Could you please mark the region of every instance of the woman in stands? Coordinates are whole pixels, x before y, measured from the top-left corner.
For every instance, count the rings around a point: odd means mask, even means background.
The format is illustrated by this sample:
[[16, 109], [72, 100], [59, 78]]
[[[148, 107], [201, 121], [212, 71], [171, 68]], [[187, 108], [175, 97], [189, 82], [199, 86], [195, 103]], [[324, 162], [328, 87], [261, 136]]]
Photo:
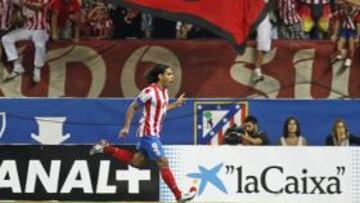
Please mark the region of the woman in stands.
[[349, 132], [347, 125], [343, 119], [339, 118], [334, 123], [332, 127], [332, 131], [330, 135], [326, 138], [326, 143], [324, 143], [328, 146], [345, 146], [356, 145], [360, 145], [360, 138], [355, 136]]
[[307, 140], [303, 137], [301, 133], [300, 124], [298, 120], [294, 117], [288, 117], [284, 124], [283, 130], [283, 134], [280, 139], [279, 141], [279, 145], [284, 146], [307, 146]]

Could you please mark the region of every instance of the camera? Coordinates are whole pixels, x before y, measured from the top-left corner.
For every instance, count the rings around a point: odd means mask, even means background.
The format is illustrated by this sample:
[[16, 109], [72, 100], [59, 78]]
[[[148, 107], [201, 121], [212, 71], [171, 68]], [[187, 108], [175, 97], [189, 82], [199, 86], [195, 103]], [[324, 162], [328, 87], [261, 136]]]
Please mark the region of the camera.
[[241, 138], [244, 133], [244, 130], [241, 128], [234, 125], [226, 130], [224, 137], [224, 144], [233, 145], [241, 144]]

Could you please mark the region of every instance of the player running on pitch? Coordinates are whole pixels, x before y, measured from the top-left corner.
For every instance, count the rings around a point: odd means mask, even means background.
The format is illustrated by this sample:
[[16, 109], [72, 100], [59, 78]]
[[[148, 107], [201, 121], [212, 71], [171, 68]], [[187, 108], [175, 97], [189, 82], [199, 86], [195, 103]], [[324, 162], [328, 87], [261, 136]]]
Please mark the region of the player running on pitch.
[[183, 94], [173, 103], [169, 104], [168, 89], [169, 85], [173, 83], [174, 77], [172, 69], [164, 65], [158, 64], [145, 76], [150, 85], [143, 89], [137, 97], [131, 104], [128, 109], [124, 126], [119, 133], [119, 137], [123, 138], [127, 136], [129, 132], [131, 122], [135, 111], [142, 107], [143, 107], [143, 112], [141, 117], [137, 134], [140, 139], [137, 146], [137, 151], [134, 155], [133, 153], [123, 149], [111, 146], [106, 140], [102, 140], [94, 146], [90, 151], [90, 155], [98, 153], [103, 153], [111, 155], [123, 163], [128, 164], [134, 167], [141, 167], [144, 163], [146, 158], [155, 161], [159, 167], [162, 178], [174, 195], [178, 202], [185, 202], [194, 198], [196, 194], [196, 190], [194, 187], [190, 189], [189, 193], [182, 193], [179, 189], [175, 181], [172, 171], [170, 170], [168, 161], [164, 154], [163, 148], [159, 138], [163, 122], [167, 111], [182, 106], [185, 100]]

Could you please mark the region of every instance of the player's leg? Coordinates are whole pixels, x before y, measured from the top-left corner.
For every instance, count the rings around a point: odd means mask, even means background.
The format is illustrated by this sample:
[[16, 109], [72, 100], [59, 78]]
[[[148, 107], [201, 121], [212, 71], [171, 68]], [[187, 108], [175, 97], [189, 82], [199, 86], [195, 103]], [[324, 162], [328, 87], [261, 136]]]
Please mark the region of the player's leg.
[[165, 157], [159, 158], [156, 162], [160, 170], [160, 173], [162, 178], [174, 195], [177, 201], [180, 202], [184, 202], [192, 200], [196, 195], [196, 190], [194, 187], [190, 188], [189, 192], [187, 193], [182, 193], [178, 187], [176, 183], [176, 181], [172, 172], [169, 166], [168, 159]]
[[21, 74], [24, 73], [24, 69], [22, 65], [18, 56], [18, 54], [15, 43], [18, 41], [24, 40], [28, 40], [30, 36], [28, 32], [24, 29], [16, 29], [3, 36], [1, 39], [7, 58], [8, 61], [12, 61], [13, 63], [13, 70], [11, 74], [5, 79], [7, 80], [12, 79]]
[[164, 181], [167, 185], [168, 187], [174, 195], [177, 201], [178, 200], [181, 198], [181, 192], [179, 188], [178, 187], [173, 174], [169, 166], [169, 164], [167, 158], [163, 156], [164, 157], [159, 157], [159, 158], [156, 162], [159, 168], [161, 176]]
[[[89, 153], [92, 155], [99, 153], [103, 153], [111, 155], [115, 158], [121, 162], [125, 164], [134, 166], [135, 167], [141, 167], [144, 163], [146, 159], [142, 152], [138, 152], [134, 154], [134, 153], [124, 149], [117, 147], [112, 146], [105, 140], [100, 140], [99, 142], [92, 147]], [[139, 143], [138, 148], [140, 144], [141, 143]]]
[[130, 165], [134, 167], [139, 168], [143, 166], [146, 160], [145, 154], [144, 156], [141, 152], [136, 152], [138, 153], [135, 153], [132, 160], [131, 161]]
[[37, 31], [32, 31], [32, 40], [34, 44], [35, 48], [35, 55], [33, 75], [33, 81], [36, 82], [40, 82], [41, 78], [41, 69], [44, 65], [46, 61], [46, 44], [49, 38], [49, 36], [46, 30], [35, 30]]
[[108, 146], [104, 148], [104, 153], [107, 154], [111, 155], [115, 158], [121, 162], [125, 164], [130, 165], [136, 168], [139, 168], [143, 166], [146, 160], [146, 157], [140, 152], [133, 153], [127, 150], [122, 149], [117, 147], [109, 146]]
[[196, 189], [192, 188], [191, 188], [189, 193], [182, 193], [178, 187], [172, 171], [169, 166], [169, 164], [168, 160], [165, 156], [165, 154], [162, 145], [160, 141], [157, 137], [152, 137], [148, 139], [147, 139], [144, 146], [146, 150], [149, 159], [152, 160], [156, 161], [157, 164], [159, 168], [160, 172], [162, 178], [174, 195], [177, 201], [181, 202], [185, 202], [190, 200], [194, 198], [196, 194]]

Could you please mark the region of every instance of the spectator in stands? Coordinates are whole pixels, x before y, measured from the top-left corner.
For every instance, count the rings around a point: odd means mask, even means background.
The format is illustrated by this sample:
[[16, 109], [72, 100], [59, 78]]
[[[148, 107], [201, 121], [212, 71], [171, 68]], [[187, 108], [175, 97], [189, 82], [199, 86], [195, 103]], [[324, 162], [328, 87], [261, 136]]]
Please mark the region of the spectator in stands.
[[305, 137], [302, 136], [301, 131], [300, 124], [297, 118], [293, 117], [288, 117], [290, 118], [287, 118], [284, 124], [283, 130], [283, 134], [280, 139], [279, 141], [279, 145], [284, 146], [305, 146], [307, 145], [307, 141]]
[[256, 83], [264, 80], [264, 78], [262, 74], [262, 70], [261, 68], [263, 61], [264, 54], [270, 51], [271, 50], [272, 34], [272, 27], [269, 14], [267, 14], [263, 21], [260, 23], [257, 29], [256, 44], [256, 45], [255, 68], [253, 77], [253, 81]]
[[244, 133], [245, 134], [241, 135], [241, 144], [244, 145], [268, 145], [270, 144], [268, 139], [265, 133], [259, 130], [257, 118], [253, 116], [249, 116], [244, 119], [244, 123], [242, 127]]
[[141, 16], [141, 30], [143, 31], [145, 39], [146, 37], [146, 39], [150, 39], [153, 37], [151, 37], [153, 29], [153, 18], [151, 14], [146, 13], [142, 13]]
[[16, 4], [12, 3], [16, 1], [14, 0], [0, 0], [0, 38], [9, 32], [15, 22], [14, 22], [16, 15], [15, 9], [14, 6]]
[[113, 23], [109, 15], [109, 12], [107, 6], [102, 2], [99, 1], [94, 3], [92, 7], [90, 8], [87, 19], [88, 19], [88, 26], [90, 26], [90, 37], [97, 39], [107, 39], [112, 37], [113, 27]]
[[190, 30], [191, 30], [193, 26], [192, 24], [184, 23], [180, 21], [178, 21], [176, 25], [176, 39], [186, 39], [188, 38], [188, 34]]
[[83, 3], [81, 7], [80, 24], [80, 35], [82, 38], [86, 38], [90, 36], [91, 29], [88, 17], [88, 15], [91, 9], [91, 4], [89, 3]]
[[114, 25], [114, 36], [112, 36], [116, 39], [123, 39], [140, 38], [144, 35], [141, 29], [141, 13], [133, 9], [124, 8], [119, 6], [120, 7], [117, 7], [114, 13], [111, 17]]
[[296, 7], [297, 7], [297, 3], [296, 0], [277, 0], [276, 3], [276, 8], [278, 16], [279, 35], [280, 39], [293, 39], [300, 40], [307, 39], [306, 35], [305, 34], [302, 30], [301, 23], [301, 18]]
[[46, 59], [46, 42], [48, 41], [49, 37], [47, 30], [48, 27], [46, 21], [47, 16], [46, 15], [49, 4], [49, 0], [37, 1], [23, 0], [18, 5], [23, 8], [22, 12], [25, 17], [25, 24], [23, 28], [19, 28], [12, 31], [2, 37], [2, 41], [8, 61], [11, 61], [13, 64], [13, 71], [5, 78], [5, 82], [14, 78], [24, 73], [25, 71], [22, 64], [15, 46], [16, 42], [23, 40], [30, 40], [34, 43], [35, 49], [35, 58], [34, 63], [35, 67], [33, 71], [33, 81], [36, 83], [40, 82], [41, 78], [41, 68], [45, 65]]
[[302, 27], [303, 31], [309, 35], [311, 39], [320, 39], [322, 38], [326, 40], [329, 27], [329, 23], [331, 11], [331, 8], [329, 0], [302, 0], [302, 3], [300, 9], [299, 7], [299, 11], [302, 21]]
[[80, 38], [80, 32], [81, 12], [81, 8], [80, 4], [78, 0], [53, 0], [51, 4], [51, 35], [53, 40], [65, 40], [73, 38], [77, 42]]
[[[342, 4], [341, 8], [333, 13], [335, 20], [334, 32], [331, 38], [333, 41], [337, 41], [337, 51], [336, 60], [341, 60], [346, 58], [344, 63], [345, 67], [350, 67], [354, 58], [355, 52], [356, 51], [355, 44], [359, 41], [360, 25], [360, 14], [359, 9], [349, 4]], [[348, 50], [344, 49], [345, 42], [348, 44]]]
[[330, 135], [329, 134], [326, 140], [325, 144], [328, 146], [343, 146], [360, 145], [360, 138], [351, 134], [348, 128], [346, 123], [343, 119], [339, 118], [334, 123], [332, 127], [332, 131]]

